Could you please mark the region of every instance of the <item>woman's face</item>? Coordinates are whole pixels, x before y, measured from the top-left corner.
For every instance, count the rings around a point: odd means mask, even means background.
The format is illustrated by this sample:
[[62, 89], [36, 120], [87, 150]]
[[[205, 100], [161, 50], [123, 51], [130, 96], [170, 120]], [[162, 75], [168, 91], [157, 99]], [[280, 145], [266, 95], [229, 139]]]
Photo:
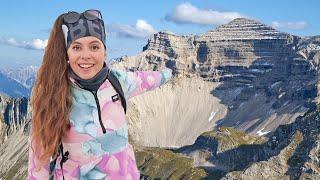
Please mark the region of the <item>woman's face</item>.
[[106, 54], [103, 43], [98, 38], [91, 36], [86, 36], [88, 37], [83, 37], [76, 40], [71, 44], [67, 51], [68, 56], [69, 60], [69, 63], [72, 69], [80, 78], [85, 79], [89, 79], [93, 77], [102, 69], [106, 55]]

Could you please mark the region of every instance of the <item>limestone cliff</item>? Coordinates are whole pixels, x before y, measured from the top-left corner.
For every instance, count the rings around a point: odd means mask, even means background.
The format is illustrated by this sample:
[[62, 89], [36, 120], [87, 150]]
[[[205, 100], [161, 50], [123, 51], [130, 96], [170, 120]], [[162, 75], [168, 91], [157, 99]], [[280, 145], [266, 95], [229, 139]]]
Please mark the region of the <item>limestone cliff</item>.
[[29, 99], [24, 97], [19, 97], [15, 98], [6, 96], [8, 95], [0, 94], [0, 142], [3, 142], [14, 129], [18, 128], [19, 124], [30, 115], [30, 112]]

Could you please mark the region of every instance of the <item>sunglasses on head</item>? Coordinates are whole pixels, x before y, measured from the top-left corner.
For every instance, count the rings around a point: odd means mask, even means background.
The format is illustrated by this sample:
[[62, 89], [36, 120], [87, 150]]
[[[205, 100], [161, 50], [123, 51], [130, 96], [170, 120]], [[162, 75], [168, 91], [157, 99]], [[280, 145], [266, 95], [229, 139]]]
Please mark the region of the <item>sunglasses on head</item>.
[[63, 15], [63, 21], [66, 23], [73, 23], [77, 22], [80, 18], [82, 16], [88, 20], [94, 20], [98, 19], [102, 20], [102, 15], [100, 11], [99, 10], [95, 10], [91, 9], [92, 10], [86, 10], [86, 11], [82, 13], [74, 12], [76, 11], [71, 11]]

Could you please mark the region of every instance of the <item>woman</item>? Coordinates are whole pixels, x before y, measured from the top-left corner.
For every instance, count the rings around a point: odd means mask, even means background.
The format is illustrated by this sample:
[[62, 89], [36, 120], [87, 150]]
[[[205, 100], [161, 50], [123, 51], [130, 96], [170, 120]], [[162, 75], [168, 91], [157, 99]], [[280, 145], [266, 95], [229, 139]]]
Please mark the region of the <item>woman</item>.
[[106, 57], [106, 41], [105, 29], [101, 14], [98, 10], [88, 10], [82, 13], [70, 12], [60, 15], [55, 22], [44, 55], [42, 64], [38, 72], [31, 99], [32, 113], [32, 124], [30, 141], [28, 175], [29, 179], [118, 179], [140, 179], [132, 146], [128, 142], [128, 128], [125, 116], [125, 102], [132, 97], [153, 89], [167, 82], [171, 76], [171, 70], [167, 69], [160, 71], [145, 71], [127, 72], [109, 68], [104, 61]]

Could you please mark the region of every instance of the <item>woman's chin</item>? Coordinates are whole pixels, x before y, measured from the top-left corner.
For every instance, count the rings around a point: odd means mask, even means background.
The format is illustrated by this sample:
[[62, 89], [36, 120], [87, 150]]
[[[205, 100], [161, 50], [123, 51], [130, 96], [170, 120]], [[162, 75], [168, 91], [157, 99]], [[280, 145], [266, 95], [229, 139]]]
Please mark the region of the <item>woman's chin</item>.
[[94, 75], [90, 75], [84, 74], [86, 75], [80, 75], [79, 77], [85, 80], [92, 79], [90, 78], [94, 77]]
[[78, 71], [78, 76], [83, 79], [87, 80], [88, 79], [92, 79], [90, 78], [94, 77], [95, 74], [93, 70], [88, 70], [85, 69]]

